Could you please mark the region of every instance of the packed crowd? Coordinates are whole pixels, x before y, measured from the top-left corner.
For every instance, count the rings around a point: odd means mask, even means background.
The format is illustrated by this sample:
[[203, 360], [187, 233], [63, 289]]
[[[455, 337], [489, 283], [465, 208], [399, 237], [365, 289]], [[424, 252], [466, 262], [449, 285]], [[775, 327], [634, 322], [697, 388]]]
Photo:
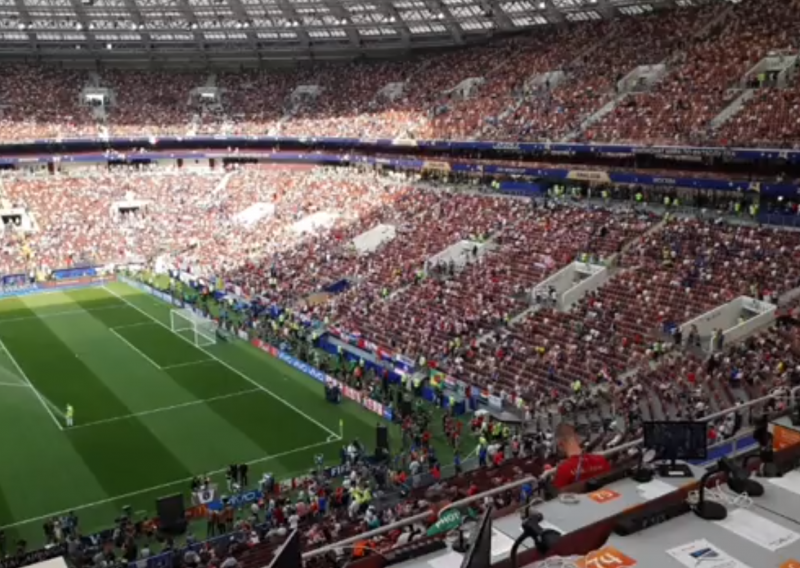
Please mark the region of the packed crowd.
[[[196, 169], [76, 170], [68, 174], [33, 176], [14, 173], [3, 177], [1, 200], [24, 211], [37, 230], [25, 231], [13, 224], [3, 230], [2, 272], [42, 272], [82, 262], [141, 263], [187, 271], [215, 282], [221, 276], [239, 296], [253, 296], [329, 322], [511, 400], [521, 399], [534, 414], [591, 415], [606, 444], [619, 444], [647, 416], [695, 417], [796, 383], [800, 376], [797, 329], [771, 329], [702, 361], [694, 355], [695, 337], [670, 337], [664, 332], [740, 294], [773, 300], [800, 284], [800, 236], [796, 233], [709, 220], [656, 218], [650, 213], [611, 203], [600, 207], [563, 201], [537, 202], [474, 192], [466, 188], [430, 187], [411, 177], [348, 169], [254, 166], [220, 170]], [[291, 528], [303, 528], [306, 547], [321, 545], [409, 515], [426, 512], [444, 499], [473, 494], [541, 467], [541, 452], [511, 443], [494, 467], [448, 481], [439, 480], [429, 456], [411, 460], [432, 477], [433, 485], [418, 489], [406, 484], [408, 471], [360, 468], [342, 489], [317, 485], [298, 496], [281, 496], [236, 516], [233, 541], [192, 550], [186, 565], [233, 568], [239, 563], [260, 565]], [[608, 283], [566, 312], [555, 310], [546, 290], [531, 294], [531, 288], [576, 258], [599, 263], [615, 259], [619, 268]], [[420, 538], [429, 523], [421, 523], [370, 544], [382, 550]], [[353, 239], [380, 224], [396, 228], [395, 236], [359, 249]], [[713, 427], [714, 436], [730, 436], [736, 424], [723, 421]], [[625, 427], [616, 431], [611, 405], [625, 413]], [[387, 506], [378, 497], [388, 491], [401, 497]], [[348, 288], [319, 294], [341, 280], [348, 280]], [[367, 485], [375, 499], [362, 500]], [[439, 254], [463, 242], [452, 255]], [[97, 563], [95, 550], [85, 565]]]
[[2, 71], [4, 79], [0, 84], [0, 126], [4, 143], [36, 139], [52, 139], [76, 137], [96, 137], [98, 132], [95, 120], [92, 118], [90, 109], [80, 103], [80, 90], [85, 79], [81, 73], [50, 68], [25, 65], [3, 66]]
[[[259, 296], [276, 305], [291, 307], [413, 360], [438, 361], [449, 373], [481, 387], [537, 401], [542, 396], [554, 401], [578, 382], [587, 386], [611, 380], [630, 368], [644, 366], [658, 354], [662, 333], [742, 294], [774, 300], [800, 284], [797, 233], [676, 218], [651, 233], [658, 219], [636, 211], [537, 202], [425, 186], [403, 176], [330, 168], [253, 166], [225, 171], [197, 170], [80, 171], [71, 175], [7, 177], [1, 197], [8, 206], [22, 208], [39, 230], [27, 231], [12, 224], [6, 228], [0, 266], [5, 274], [39, 274], [80, 263], [129, 263], [155, 259], [167, 266], [228, 283], [242, 296]], [[607, 285], [583, 298], [570, 312], [557, 311], [530, 290], [572, 260], [584, 258], [603, 263], [614, 256], [621, 269]], [[356, 247], [356, 238], [379, 226], [394, 229], [393, 236]]]
[[[568, 312], [557, 311], [546, 301], [511, 326], [499, 326], [480, 341], [458, 342], [443, 360], [450, 374], [506, 395], [519, 395], [538, 406], [568, 406], [596, 396], [599, 388], [617, 398], [632, 385], [618, 386], [625, 371], [640, 370], [634, 376], [649, 397], [663, 394], [662, 386], [668, 377], [685, 376], [694, 363], [690, 356], [650, 376], [645, 372], [653, 365], [670, 358], [676, 341], [668, 335], [675, 327], [741, 295], [774, 301], [800, 284], [800, 275], [795, 268], [800, 242], [794, 233], [676, 218], [654, 233], [633, 238], [618, 260], [623, 269], [598, 291], [590, 293]], [[707, 389], [713, 393], [726, 389], [716, 374]], [[716, 398], [713, 408], [729, 407], [735, 400]], [[635, 225], [641, 232], [648, 226], [644, 218]], [[758, 394], [751, 390], [737, 399], [746, 399]], [[669, 416], [670, 412], [653, 412], [648, 415]], [[701, 338], [691, 338], [691, 346]]]
[[[636, 141], [644, 139], [654, 142], [667, 144], [685, 141], [706, 141], [717, 134], [712, 131], [710, 121], [742, 92], [735, 88], [749, 70], [770, 52], [797, 51], [799, 40], [794, 33], [797, 4], [788, 2], [744, 2], [731, 9], [720, 21], [700, 20], [700, 27], [694, 27], [694, 35], [684, 38], [684, 44], [668, 63], [668, 74], [649, 92], [629, 96], [601, 121], [585, 133], [587, 139], [602, 141]], [[773, 142], [786, 142], [786, 137], [766, 108], [751, 105], [740, 113], [740, 117], [758, 117]], [[751, 133], [737, 125], [738, 121], [734, 118], [718, 136], [735, 141], [746, 140]]]
[[[712, 128], [711, 121], [742, 92], [748, 72], [769, 53], [797, 54], [797, 0], [753, 0], [734, 4], [679, 8], [608, 20], [573, 23], [562, 29], [537, 29], [529, 35], [494, 41], [483, 45], [395, 62], [353, 63], [343, 67], [317, 65], [290, 70], [226, 72], [208, 75], [104, 71], [91, 78], [85, 73], [38, 67], [5, 67], [0, 94], [0, 120], [9, 138], [18, 139], [94, 136], [107, 131], [111, 136], [221, 134], [427, 139], [436, 138], [514, 140], [559, 140], [577, 137], [587, 140], [648, 143], [713, 143], [793, 146], [798, 140], [796, 71], [789, 74], [786, 88], [755, 84], [756, 94], [722, 126]], [[664, 74], [652, 85], [634, 85], [633, 92], [620, 92], [623, 79], [640, 66], [664, 64]], [[113, 94], [104, 113], [95, 114], [81, 99], [82, 88], [90, 85], [111, 89]], [[208, 104], [195, 95], [199, 87], [215, 89], [219, 96]], [[616, 103], [612, 111], [594, 121], [586, 120], [608, 103]]]
[[777, 145], [781, 147], [793, 147], [800, 136], [800, 89], [797, 84], [784, 89], [767, 87], [758, 90], [753, 97], [746, 102], [741, 110], [723, 125], [718, 134], [722, 143], [733, 146], [745, 146], [764, 147], [770, 145]]
[[[281, 255], [286, 254], [301, 266], [310, 254], [316, 254], [314, 236], [321, 227], [344, 230], [357, 219], [367, 223], [372, 209], [391, 199], [401, 181], [336, 169], [275, 169], [267, 166], [228, 171], [151, 169], [110, 171], [85, 169], [56, 176], [7, 175], [3, 180], [1, 198], [9, 208], [22, 208], [35, 231], [24, 230], [23, 224], [7, 226], [3, 236], [4, 246], [0, 266], [4, 274], [44, 272], [79, 263], [130, 263], [165, 255], [180, 266], [198, 273], [232, 277], [248, 265], [248, 260], [275, 256], [274, 266], [282, 266]], [[294, 283], [289, 275], [275, 287], [275, 299], [286, 299], [317, 287], [321, 278], [309, 271], [302, 282]], [[255, 288], [246, 287], [246, 293], [265, 293], [270, 289], [265, 279]], [[324, 192], [328, 200], [325, 209], [320, 207], [316, 194]]]

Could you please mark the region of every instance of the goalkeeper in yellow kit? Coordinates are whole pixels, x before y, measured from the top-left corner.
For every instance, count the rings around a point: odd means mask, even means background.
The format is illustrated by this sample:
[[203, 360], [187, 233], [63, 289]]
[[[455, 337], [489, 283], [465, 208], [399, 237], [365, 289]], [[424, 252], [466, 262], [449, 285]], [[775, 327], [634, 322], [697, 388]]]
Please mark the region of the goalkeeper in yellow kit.
[[74, 411], [73, 407], [69, 404], [67, 404], [66, 409], [65, 415], [66, 419], [66, 423], [68, 427], [72, 427], [74, 422], [73, 423], [74, 415]]

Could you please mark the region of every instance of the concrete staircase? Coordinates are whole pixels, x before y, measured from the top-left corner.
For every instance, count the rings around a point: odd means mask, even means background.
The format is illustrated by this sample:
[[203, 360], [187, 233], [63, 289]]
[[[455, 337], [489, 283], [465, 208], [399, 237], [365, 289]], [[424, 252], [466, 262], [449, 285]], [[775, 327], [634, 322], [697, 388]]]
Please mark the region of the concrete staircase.
[[616, 107], [629, 93], [618, 93], [608, 102], [599, 109], [585, 119], [576, 130], [566, 135], [562, 141], [563, 142], [568, 142], [576, 139], [586, 130], [612, 112]]
[[714, 118], [711, 120], [710, 125], [712, 129], [717, 129], [722, 126], [742, 109], [746, 102], [752, 98], [756, 94], [756, 89], [744, 89], [733, 101]]

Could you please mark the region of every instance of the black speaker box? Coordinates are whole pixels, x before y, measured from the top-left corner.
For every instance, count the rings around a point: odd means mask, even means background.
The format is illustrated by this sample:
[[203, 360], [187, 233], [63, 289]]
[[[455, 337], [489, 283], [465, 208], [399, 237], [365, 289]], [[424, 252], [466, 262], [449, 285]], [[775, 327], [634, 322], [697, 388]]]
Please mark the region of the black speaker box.
[[176, 494], [164, 497], [158, 499], [156, 505], [157, 514], [159, 519], [159, 529], [163, 532], [170, 534], [180, 534], [184, 532], [187, 524], [185, 515], [184, 494]]
[[381, 424], [376, 427], [376, 443], [375, 445], [376, 449], [389, 449], [389, 441], [388, 430], [386, 426]]

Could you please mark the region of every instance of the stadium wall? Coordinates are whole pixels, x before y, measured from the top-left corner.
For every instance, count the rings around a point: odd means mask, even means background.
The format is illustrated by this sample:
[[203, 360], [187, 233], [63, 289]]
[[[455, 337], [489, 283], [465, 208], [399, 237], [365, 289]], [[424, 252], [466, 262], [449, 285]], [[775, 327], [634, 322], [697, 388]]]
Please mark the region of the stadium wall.
[[[675, 187], [731, 192], [749, 192], [769, 196], [795, 197], [800, 189], [800, 184], [755, 182], [749, 180], [673, 177], [600, 169], [533, 168], [455, 161], [446, 156], [433, 161], [424, 159], [383, 158], [349, 153], [356, 148], [366, 153], [384, 151], [409, 154], [428, 152], [481, 152], [488, 158], [508, 159], [508, 153], [532, 156], [580, 156], [615, 159], [625, 156], [651, 156], [668, 159], [684, 159], [713, 158], [722, 160], [769, 161], [780, 160], [793, 164], [800, 164], [800, 151], [772, 149], [730, 149], [716, 148], [624, 146], [609, 145], [431, 141], [318, 138], [214, 136], [210, 137], [116, 138], [104, 141], [89, 139], [43, 140], [0, 146], [0, 165], [24, 169], [61, 169], [80, 162], [125, 163], [161, 163], [178, 161], [180, 165], [205, 164], [218, 167], [221, 160], [228, 159], [340, 165], [365, 164], [423, 171], [464, 172], [484, 175], [521, 176], [559, 181], [573, 180], [578, 181]], [[304, 154], [274, 151], [279, 144], [289, 148], [307, 149]], [[20, 156], [18, 149], [42, 154]], [[132, 151], [139, 148], [152, 148], [150, 152]], [[97, 151], [108, 146], [116, 151]], [[63, 152], [52, 154], [55, 147]], [[536, 188], [524, 188], [526, 193]]]

